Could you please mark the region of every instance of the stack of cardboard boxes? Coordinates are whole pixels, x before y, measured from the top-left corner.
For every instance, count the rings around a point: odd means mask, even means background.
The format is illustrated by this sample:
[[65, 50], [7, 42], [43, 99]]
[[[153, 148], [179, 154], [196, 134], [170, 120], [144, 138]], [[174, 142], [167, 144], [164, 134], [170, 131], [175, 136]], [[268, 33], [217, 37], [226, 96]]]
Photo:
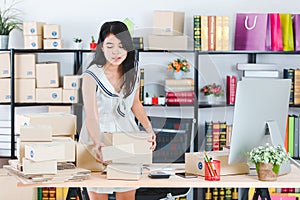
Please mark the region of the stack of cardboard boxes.
[[63, 47], [63, 43], [61, 37], [61, 32], [60, 25], [54, 24], [46, 24], [43, 22], [23, 22], [24, 47], [24, 49], [60, 49]]
[[153, 30], [152, 35], [148, 35], [148, 48], [151, 50], [188, 50], [188, 37], [184, 33], [184, 12], [164, 11], [154, 11], [153, 20]]
[[10, 102], [11, 98], [10, 91], [11, 74], [10, 69], [10, 54], [8, 53], [0, 53], [0, 102], [2, 103], [6, 103]]

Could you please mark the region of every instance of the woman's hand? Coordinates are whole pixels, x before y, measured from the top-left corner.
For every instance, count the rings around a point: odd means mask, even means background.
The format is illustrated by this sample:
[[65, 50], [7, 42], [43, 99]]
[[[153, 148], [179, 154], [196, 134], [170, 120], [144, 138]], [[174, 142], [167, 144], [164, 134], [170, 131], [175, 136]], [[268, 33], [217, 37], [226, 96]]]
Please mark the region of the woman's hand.
[[146, 132], [150, 134], [151, 134], [151, 139], [150, 139], [147, 141], [152, 143], [152, 147], [151, 145], [150, 150], [154, 151], [156, 147], [156, 135], [153, 130], [152, 127], [147, 127], [149, 128], [145, 128]]
[[96, 161], [100, 163], [103, 163], [103, 158], [101, 148], [105, 146], [103, 143], [98, 143], [94, 145], [93, 151]]

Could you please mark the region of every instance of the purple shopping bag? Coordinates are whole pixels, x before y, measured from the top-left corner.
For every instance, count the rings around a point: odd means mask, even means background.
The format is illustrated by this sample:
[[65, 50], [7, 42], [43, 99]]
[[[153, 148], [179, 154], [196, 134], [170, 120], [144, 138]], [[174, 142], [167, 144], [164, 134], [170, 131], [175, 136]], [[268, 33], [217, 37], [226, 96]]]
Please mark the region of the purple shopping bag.
[[262, 51], [271, 49], [270, 32], [268, 21], [268, 14], [248, 13], [237, 13], [236, 18], [235, 36], [234, 49], [237, 50], [260, 50]]
[[300, 50], [300, 14], [293, 14], [292, 21], [293, 19], [293, 23], [294, 39], [294, 48], [297, 52], [298, 51]]

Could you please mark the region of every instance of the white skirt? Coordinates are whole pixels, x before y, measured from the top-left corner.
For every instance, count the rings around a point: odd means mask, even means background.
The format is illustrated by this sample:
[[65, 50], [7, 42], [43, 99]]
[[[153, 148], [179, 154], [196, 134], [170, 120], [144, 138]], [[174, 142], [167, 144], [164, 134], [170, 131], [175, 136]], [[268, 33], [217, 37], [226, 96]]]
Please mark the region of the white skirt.
[[124, 188], [126, 187], [119, 187], [111, 188], [95, 187], [89, 187], [86, 189], [90, 192], [92, 192], [104, 194], [113, 194], [115, 192], [125, 192], [138, 189], [139, 188], [128, 187]]

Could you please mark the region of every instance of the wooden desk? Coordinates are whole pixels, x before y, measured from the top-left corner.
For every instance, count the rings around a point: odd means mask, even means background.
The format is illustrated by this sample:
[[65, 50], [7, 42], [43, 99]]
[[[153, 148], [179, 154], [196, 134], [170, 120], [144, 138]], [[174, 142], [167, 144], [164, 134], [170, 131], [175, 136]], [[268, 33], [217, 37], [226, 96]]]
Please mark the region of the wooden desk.
[[48, 186], [57, 187], [154, 187], [158, 188], [171, 187], [177, 188], [188, 187], [195, 188], [218, 187], [228, 187], [247, 188], [251, 187], [260, 188], [266, 188], [273, 187], [277, 188], [288, 187], [286, 188], [293, 187], [300, 188], [300, 170], [296, 166], [292, 165], [292, 170], [289, 174], [278, 177], [277, 181], [271, 182], [264, 182], [258, 180], [257, 176], [240, 175], [228, 176], [221, 176], [221, 181], [205, 181], [203, 177], [194, 178], [186, 179], [175, 175], [170, 177], [169, 179], [152, 179], [147, 176], [149, 172], [144, 173], [142, 178], [137, 181], [111, 180], [107, 180], [105, 176], [98, 173], [92, 173], [90, 177], [86, 180], [81, 182], [68, 182], [62, 183], [40, 184], [35, 184], [25, 185], [21, 183], [18, 183], [18, 186], [27, 187], [50, 187]]

